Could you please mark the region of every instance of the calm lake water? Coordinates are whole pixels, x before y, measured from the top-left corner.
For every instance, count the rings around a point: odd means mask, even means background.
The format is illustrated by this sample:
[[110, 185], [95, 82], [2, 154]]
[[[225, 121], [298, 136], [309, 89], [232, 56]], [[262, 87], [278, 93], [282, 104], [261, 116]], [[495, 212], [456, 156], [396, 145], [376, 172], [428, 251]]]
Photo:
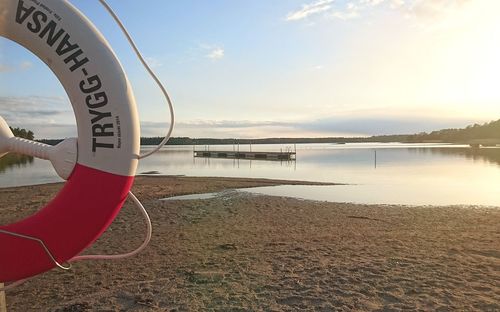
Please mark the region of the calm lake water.
[[[500, 206], [500, 148], [483, 148], [474, 150], [467, 146], [426, 144], [402, 144], [359, 143], [355, 144], [300, 144], [296, 146], [298, 160], [289, 162], [203, 158], [193, 158], [193, 146], [167, 146], [154, 155], [141, 161], [137, 173], [156, 171], [164, 175], [208, 176], [223, 177], [251, 177], [344, 183], [349, 185], [329, 186], [287, 186], [256, 188], [247, 191], [280, 196], [293, 196], [307, 199], [348, 202], [389, 204], [426, 205], [477, 205]], [[29, 158], [19, 162], [0, 160], [0, 187], [28, 185], [60, 181], [47, 161]], [[252, 151], [275, 151], [293, 149], [291, 145], [251, 145]], [[237, 146], [210, 146], [210, 150], [234, 150]], [[251, 147], [242, 145], [238, 147], [242, 151], [248, 151]], [[204, 150], [204, 146], [196, 146], [197, 150]], [[143, 147], [144, 151], [153, 147]]]

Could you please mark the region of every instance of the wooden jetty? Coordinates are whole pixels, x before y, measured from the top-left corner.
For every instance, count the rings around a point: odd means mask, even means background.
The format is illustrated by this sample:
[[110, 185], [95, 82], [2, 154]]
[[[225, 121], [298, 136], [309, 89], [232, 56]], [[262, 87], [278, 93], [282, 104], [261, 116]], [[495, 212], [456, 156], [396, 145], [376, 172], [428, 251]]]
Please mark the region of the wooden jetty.
[[257, 152], [253, 151], [225, 150], [210, 150], [208, 147], [204, 150], [197, 150], [193, 149], [193, 157], [214, 158], [241, 159], [256, 160], [263, 160], [286, 161], [294, 161], [296, 158], [296, 151], [292, 151], [288, 149], [285, 151], [265, 151]]

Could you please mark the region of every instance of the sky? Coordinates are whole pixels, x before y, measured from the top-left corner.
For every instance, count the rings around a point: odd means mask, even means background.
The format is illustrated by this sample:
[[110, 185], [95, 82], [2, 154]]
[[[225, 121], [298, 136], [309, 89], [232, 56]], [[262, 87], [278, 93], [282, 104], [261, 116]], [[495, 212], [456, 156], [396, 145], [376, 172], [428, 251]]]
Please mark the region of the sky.
[[[173, 136], [235, 138], [357, 136], [414, 133], [486, 122], [500, 119], [500, 0], [269, 0], [218, 0], [148, 1], [108, 0], [135, 40], [139, 48], [171, 94], [177, 116]], [[0, 113], [11, 126], [32, 129], [37, 138], [62, 138], [76, 135], [75, 119], [66, 93], [48, 67], [25, 49], [0, 37]], [[133, 87], [140, 115], [142, 136], [164, 136], [169, 118], [168, 110], [160, 92], [141, 66], [119, 29], [97, 0], [70, 0], [74, 5], [90, 18], [111, 44], [124, 67]]]

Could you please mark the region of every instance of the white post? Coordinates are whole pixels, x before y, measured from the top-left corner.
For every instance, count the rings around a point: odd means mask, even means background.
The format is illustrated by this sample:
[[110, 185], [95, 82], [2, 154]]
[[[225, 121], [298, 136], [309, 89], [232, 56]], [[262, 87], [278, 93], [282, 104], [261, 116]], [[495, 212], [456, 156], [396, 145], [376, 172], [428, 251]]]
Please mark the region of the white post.
[[[0, 291], [0, 312], [7, 312], [6, 300], [5, 293], [4, 291]], [[4, 284], [2, 283], [0, 283], [0, 288], [3, 288], [4, 286]]]

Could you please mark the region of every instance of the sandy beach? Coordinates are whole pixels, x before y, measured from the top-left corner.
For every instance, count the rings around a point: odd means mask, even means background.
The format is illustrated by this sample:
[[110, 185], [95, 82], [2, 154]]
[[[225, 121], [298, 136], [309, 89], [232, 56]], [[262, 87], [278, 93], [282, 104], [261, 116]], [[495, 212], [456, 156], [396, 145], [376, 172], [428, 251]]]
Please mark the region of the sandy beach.
[[[8, 311], [306, 311], [500, 311], [500, 208], [470, 207], [419, 207], [334, 203], [255, 195], [233, 190], [246, 187], [302, 183], [271, 180], [171, 177], [138, 177], [133, 189], [150, 213], [154, 225], [152, 243], [143, 253], [130, 259], [111, 262], [99, 261], [76, 263], [70, 271], [52, 270], [33, 279], [7, 293]], [[36, 186], [0, 189], [0, 224], [5, 224], [31, 214], [52, 198], [60, 188], [61, 183]], [[137, 211], [128, 202], [111, 227], [86, 253], [115, 253], [128, 251], [141, 243], [144, 225]], [[169, 196], [224, 191], [220, 196], [202, 200], [158, 200]]]

